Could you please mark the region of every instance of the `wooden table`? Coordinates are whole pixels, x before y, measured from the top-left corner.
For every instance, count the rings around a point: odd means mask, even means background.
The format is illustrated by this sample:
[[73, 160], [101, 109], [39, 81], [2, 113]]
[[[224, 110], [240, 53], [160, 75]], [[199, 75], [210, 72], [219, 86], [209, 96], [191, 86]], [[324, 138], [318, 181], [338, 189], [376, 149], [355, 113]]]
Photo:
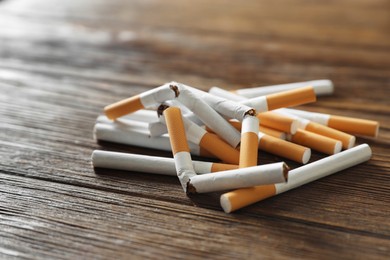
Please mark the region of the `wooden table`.
[[[7, 0], [0, 3], [0, 258], [110, 259], [155, 258], [216, 258], [257, 259], [262, 258], [389, 259], [390, 255], [390, 123], [389, 119], [390, 57], [390, 3], [384, 0], [346, 1], [181, 1], [67, 0]], [[206, 90], [215, 85], [228, 89], [302, 81], [322, 78], [332, 79], [336, 88], [334, 95], [320, 98], [315, 104], [305, 105], [303, 109], [376, 120], [382, 125], [377, 139], [359, 137], [357, 143], [368, 143], [373, 151], [373, 159], [365, 163], [230, 214], [225, 214], [220, 208], [217, 194], [199, 196], [194, 202], [184, 195], [176, 177], [110, 170], [93, 170], [90, 156], [94, 149], [131, 152], [151, 155], [172, 156], [167, 152], [109, 143], [97, 144], [92, 135], [95, 119], [105, 105], [155, 87], [167, 81], [176, 80]], [[261, 152], [259, 159], [264, 162], [281, 160], [275, 156]], [[324, 156], [314, 152], [313, 161]]]

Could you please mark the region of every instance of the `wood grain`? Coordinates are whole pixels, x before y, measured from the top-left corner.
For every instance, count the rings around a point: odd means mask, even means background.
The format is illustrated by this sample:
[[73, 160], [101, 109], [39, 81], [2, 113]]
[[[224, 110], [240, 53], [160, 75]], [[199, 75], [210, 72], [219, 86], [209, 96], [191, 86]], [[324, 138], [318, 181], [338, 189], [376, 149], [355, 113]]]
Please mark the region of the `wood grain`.
[[[390, 258], [390, 124], [389, 118], [390, 60], [390, 3], [384, 0], [358, 1], [236, 1], [104, 1], [9, 0], [0, 2], [0, 190], [0, 258], [69, 259], [186, 258], [245, 258], [386, 259]], [[104, 142], [96, 143], [91, 134], [95, 121], [105, 105], [141, 92], [171, 80], [177, 80], [205, 90], [215, 85], [228, 89], [308, 80], [331, 78], [337, 87], [334, 95], [319, 98], [318, 102], [300, 107], [307, 110], [379, 120], [381, 127], [378, 139], [358, 137], [358, 143], [369, 143], [374, 153], [370, 161], [230, 214], [223, 213], [218, 204], [219, 194], [208, 194], [189, 198], [184, 195], [176, 177], [92, 168], [90, 156], [94, 149], [130, 152], [171, 157], [171, 153]], [[260, 162], [277, 162], [280, 158], [263, 152], [259, 154]], [[325, 156], [314, 152], [312, 162]], [[288, 161], [293, 168], [299, 165]]]

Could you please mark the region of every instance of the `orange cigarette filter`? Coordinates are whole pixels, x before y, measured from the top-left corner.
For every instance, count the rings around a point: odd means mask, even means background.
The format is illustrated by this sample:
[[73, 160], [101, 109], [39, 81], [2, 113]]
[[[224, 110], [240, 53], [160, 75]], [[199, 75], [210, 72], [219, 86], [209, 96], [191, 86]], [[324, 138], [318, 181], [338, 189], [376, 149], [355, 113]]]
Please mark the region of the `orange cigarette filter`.
[[214, 155], [226, 163], [234, 164], [238, 165], [239, 163], [239, 151], [238, 151], [225, 142], [216, 135], [210, 133], [206, 133], [202, 138], [199, 144], [199, 146], [206, 150], [210, 153]]
[[294, 161], [305, 164], [309, 161], [311, 155], [311, 151], [309, 148], [296, 144], [283, 140], [267, 135], [259, 134], [260, 140], [258, 146], [259, 149]]
[[215, 172], [222, 171], [238, 169], [238, 165], [229, 164], [217, 163], [213, 163], [211, 167], [211, 172]]
[[325, 136], [341, 141], [343, 149], [348, 149], [353, 147], [355, 143], [356, 139], [354, 136], [345, 133], [335, 129], [313, 122], [311, 122], [306, 125], [305, 130], [319, 134]]
[[291, 136], [291, 141], [298, 144], [311, 148], [314, 150], [330, 155], [340, 152], [342, 148], [342, 144], [341, 141], [331, 138], [324, 136], [311, 132], [300, 129], [299, 128], [295, 134]]
[[310, 86], [306, 87], [291, 90], [277, 93], [268, 95], [266, 97], [268, 106], [268, 110], [272, 110], [276, 109], [281, 108], [303, 104], [314, 102], [316, 101], [316, 95], [314, 91], [314, 88]]
[[270, 128], [287, 133], [289, 133], [293, 134], [297, 131], [298, 125], [297, 121], [289, 117], [272, 112], [265, 112], [263, 113], [258, 113], [257, 116], [259, 118], [260, 122], [260, 126], [264, 126]]
[[259, 129], [259, 131], [265, 134], [281, 139], [285, 140], [286, 138], [286, 134], [284, 132], [273, 129], [268, 127], [262, 126], [260, 124]]
[[249, 167], [257, 165], [258, 153], [258, 133], [259, 123], [257, 117], [250, 115], [244, 117], [242, 130], [241, 135], [241, 142], [239, 158], [239, 168]]
[[141, 103], [141, 99], [139, 95], [134, 96], [112, 104], [108, 105], [104, 108], [104, 112], [107, 117], [112, 120], [113, 120], [124, 115], [131, 113], [144, 108], [143, 104]]
[[166, 120], [166, 124], [170, 135], [172, 149], [173, 155], [174, 155], [179, 152], [190, 152], [190, 151], [186, 137], [184, 125], [180, 109], [177, 107], [170, 107], [166, 109], [165, 109], [163, 113]]
[[247, 188], [238, 189], [224, 194], [220, 197], [222, 207], [226, 213], [229, 213], [262, 200], [273, 196], [276, 194], [276, 190], [275, 185], [272, 184], [268, 185], [264, 185]]
[[356, 135], [363, 135], [368, 136], [377, 137], [379, 130], [379, 123], [376, 121], [361, 119], [347, 117], [339, 116], [335, 116], [331, 115], [329, 118], [328, 122], [328, 126], [335, 129], [351, 134]]

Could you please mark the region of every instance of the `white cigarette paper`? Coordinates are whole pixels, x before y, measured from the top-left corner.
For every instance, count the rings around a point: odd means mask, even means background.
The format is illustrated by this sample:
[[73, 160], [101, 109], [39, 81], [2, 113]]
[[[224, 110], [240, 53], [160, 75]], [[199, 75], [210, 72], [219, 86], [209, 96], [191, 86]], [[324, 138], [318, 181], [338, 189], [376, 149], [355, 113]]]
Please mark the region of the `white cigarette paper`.
[[247, 100], [247, 98], [231, 92], [221, 88], [217, 87], [213, 86], [215, 87], [210, 88], [209, 93], [216, 96], [227, 99], [229, 100], [238, 102]]
[[223, 98], [216, 96], [192, 87], [186, 86], [188, 89], [196, 94], [210, 106], [220, 114], [224, 116], [229, 119], [235, 119], [243, 122], [244, 117], [247, 113], [255, 108], [247, 105], [236, 102]]
[[367, 144], [363, 144], [353, 148], [343, 151], [337, 154], [326, 157], [322, 159], [290, 171], [289, 174], [289, 179], [288, 183], [284, 184], [276, 184], [276, 195], [298, 187], [308, 183], [327, 176], [340, 171], [364, 162], [370, 159], [372, 155], [372, 152], [370, 148]]
[[177, 86], [179, 86], [180, 93], [178, 99], [182, 103], [188, 108], [195, 114], [211, 129], [223, 139], [227, 142], [233, 147], [237, 147], [240, 142], [240, 133], [213, 109], [206, 103], [185, 87], [178, 83], [177, 82]]
[[[156, 137], [150, 137], [148, 130], [131, 126], [132, 125], [121, 124], [117, 122], [112, 122], [110, 123], [99, 123], [95, 124], [94, 131], [94, 138], [97, 140], [107, 141], [129, 145], [161, 150], [167, 151], [171, 151], [170, 141], [168, 135], [164, 135]], [[195, 155], [201, 156], [200, 149], [201, 148], [197, 145], [189, 143], [191, 153]]]
[[[174, 159], [170, 158], [154, 156], [150, 156], [137, 154], [116, 152], [105, 151], [99, 150], [95, 150], [92, 154], [92, 163], [94, 167], [99, 168], [104, 168], [120, 170], [149, 173], [173, 176], [177, 176]], [[203, 174], [212, 172], [212, 162], [197, 161], [192, 161], [194, 169], [197, 174]]]
[[325, 79], [321, 80], [317, 80], [302, 82], [284, 84], [259, 87], [251, 88], [244, 88], [234, 91], [239, 95], [249, 98], [267, 95], [284, 91], [308, 86], [312, 86], [317, 96], [324, 95], [333, 94], [334, 88], [332, 81]]
[[223, 171], [210, 174], [197, 175], [190, 178], [187, 187], [187, 191], [191, 193], [203, 193], [220, 191], [241, 188], [277, 183], [286, 182], [287, 180], [288, 166], [283, 162], [264, 165], [242, 168], [235, 170]]

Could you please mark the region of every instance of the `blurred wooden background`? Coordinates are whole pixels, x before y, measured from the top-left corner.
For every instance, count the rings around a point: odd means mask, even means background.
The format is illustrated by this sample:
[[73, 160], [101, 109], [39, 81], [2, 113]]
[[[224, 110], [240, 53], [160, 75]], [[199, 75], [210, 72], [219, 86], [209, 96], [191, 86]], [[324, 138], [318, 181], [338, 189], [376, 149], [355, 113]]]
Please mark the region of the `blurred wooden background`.
[[[314, 1], [306, 0], [284, 1], [192, 1], [56, 0], [7, 0], [0, 3], [0, 258], [110, 259], [143, 257], [158, 258], [228, 258], [247, 259], [270, 258], [311, 258], [390, 259], [390, 123], [389, 119], [390, 69], [390, 2], [386, 0], [346, 1]], [[228, 215], [221, 211], [215, 194], [200, 196], [197, 208], [183, 193], [177, 178], [109, 170], [93, 171], [90, 156], [94, 149], [125, 151], [170, 157], [171, 153], [107, 143], [96, 144], [91, 135], [95, 119], [105, 105], [173, 80], [205, 89], [215, 85], [228, 89], [328, 78], [335, 82], [335, 95], [319, 98], [319, 102], [303, 107], [310, 110], [381, 121], [379, 138], [358, 138], [358, 143], [367, 143], [373, 148], [373, 158], [368, 162]], [[263, 161], [278, 161], [275, 156], [263, 153], [259, 155]], [[321, 154], [314, 154], [313, 159], [322, 158]]]

